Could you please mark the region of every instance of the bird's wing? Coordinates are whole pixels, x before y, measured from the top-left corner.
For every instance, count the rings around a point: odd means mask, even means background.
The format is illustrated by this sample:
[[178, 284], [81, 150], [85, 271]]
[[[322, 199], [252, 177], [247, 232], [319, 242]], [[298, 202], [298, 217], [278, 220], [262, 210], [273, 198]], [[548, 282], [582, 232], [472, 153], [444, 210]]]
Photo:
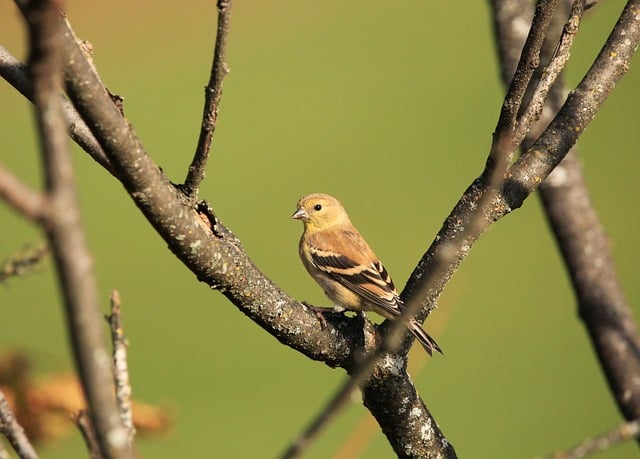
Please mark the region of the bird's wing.
[[[310, 244], [310, 253], [312, 262], [315, 266], [345, 287], [362, 297], [366, 301], [380, 307], [394, 317], [400, 316], [401, 311], [401, 301], [397, 294], [393, 283], [387, 271], [380, 261], [374, 256], [371, 250], [358, 233], [345, 232], [338, 240], [345, 242], [342, 247], [326, 249], [327, 244]], [[322, 238], [313, 242], [322, 242]], [[324, 250], [319, 246], [325, 246]]]

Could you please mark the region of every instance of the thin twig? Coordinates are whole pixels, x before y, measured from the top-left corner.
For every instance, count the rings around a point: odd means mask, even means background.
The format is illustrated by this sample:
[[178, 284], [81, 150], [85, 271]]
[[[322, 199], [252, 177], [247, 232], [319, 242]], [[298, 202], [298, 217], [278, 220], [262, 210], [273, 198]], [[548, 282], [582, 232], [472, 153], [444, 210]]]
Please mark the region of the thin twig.
[[33, 271], [34, 267], [38, 266], [49, 254], [48, 246], [41, 244], [34, 247], [28, 247], [23, 249], [21, 253], [14, 254], [5, 260], [0, 264], [0, 283], [11, 277], [21, 276]]
[[622, 424], [614, 429], [594, 437], [585, 439], [584, 441], [568, 450], [557, 452], [547, 456], [543, 459], [582, 459], [590, 455], [607, 450], [620, 443], [633, 439], [638, 439], [640, 436], [640, 421], [635, 420]]
[[204, 178], [211, 145], [217, 122], [220, 101], [222, 94], [222, 87], [224, 78], [229, 71], [226, 62], [226, 50], [230, 26], [230, 17], [232, 0], [217, 0], [218, 18], [217, 33], [209, 82], [205, 88], [205, 100], [201, 128], [196, 151], [188, 171], [183, 188], [187, 195], [196, 198], [200, 184]]
[[6, 169], [0, 163], [0, 197], [16, 211], [21, 215], [32, 221], [38, 221], [42, 219], [46, 208], [46, 202], [43, 194], [31, 188]]
[[570, 13], [555, 51], [549, 63], [542, 74], [538, 83], [532, 95], [528, 106], [518, 119], [517, 127], [514, 134], [514, 141], [519, 145], [524, 139], [531, 127], [531, 124], [537, 120], [541, 113], [550, 89], [562, 71], [570, 56], [570, 49], [580, 25], [581, 20], [585, 10], [585, 0], [578, 0], [573, 2]]
[[537, 2], [530, 30], [514, 75], [504, 100], [496, 128], [486, 168], [490, 169], [494, 168], [505, 171], [512, 161], [513, 156], [518, 145], [513, 136], [516, 125], [517, 117], [522, 105], [525, 94], [535, 70], [538, 66], [540, 61], [540, 52], [547, 32], [557, 6], [558, 0], [541, 0]]
[[63, 295], [67, 322], [72, 348], [84, 391], [103, 456], [108, 459], [133, 457], [127, 441], [127, 434], [119, 418], [113, 397], [111, 370], [105, 345], [95, 276], [93, 272], [93, 265], [82, 226], [75, 188], [72, 160], [67, 138], [60, 95], [62, 80], [61, 54], [62, 20], [57, 1], [33, 0], [27, 4], [24, 12], [30, 35], [30, 47], [29, 70], [33, 84], [34, 103], [40, 136], [49, 208], [44, 226], [54, 258]]
[[110, 326], [113, 349], [113, 358], [114, 376], [116, 387], [116, 398], [122, 420], [129, 435], [129, 443], [132, 444], [135, 433], [135, 428], [133, 424], [132, 407], [132, 390], [129, 377], [128, 367], [127, 352], [128, 342], [125, 337], [122, 325], [120, 293], [113, 289], [110, 300], [111, 306], [111, 314], [107, 316], [107, 320]]
[[91, 459], [103, 459], [104, 457], [101, 452], [94, 428], [87, 410], [80, 410], [71, 417], [80, 431], [83, 437]]
[[10, 408], [7, 400], [4, 394], [0, 390], [0, 431], [7, 439], [13, 448], [21, 459], [38, 459], [38, 455], [28, 439], [22, 427], [17, 422], [13, 413]]

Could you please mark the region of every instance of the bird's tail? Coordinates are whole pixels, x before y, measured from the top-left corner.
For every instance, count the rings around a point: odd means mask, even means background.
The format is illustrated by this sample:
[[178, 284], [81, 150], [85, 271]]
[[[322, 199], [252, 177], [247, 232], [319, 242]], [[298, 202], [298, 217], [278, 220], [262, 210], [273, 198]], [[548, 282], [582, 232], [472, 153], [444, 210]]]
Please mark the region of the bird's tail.
[[434, 350], [442, 354], [444, 354], [436, 342], [421, 326], [415, 319], [411, 319], [407, 325], [409, 330], [416, 338], [424, 348], [429, 355], [432, 355]]

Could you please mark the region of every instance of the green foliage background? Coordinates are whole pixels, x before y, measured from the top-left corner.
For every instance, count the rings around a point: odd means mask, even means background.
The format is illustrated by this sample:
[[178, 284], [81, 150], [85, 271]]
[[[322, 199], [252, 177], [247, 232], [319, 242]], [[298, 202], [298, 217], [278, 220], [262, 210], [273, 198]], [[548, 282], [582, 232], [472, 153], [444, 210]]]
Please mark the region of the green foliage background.
[[[288, 219], [299, 196], [320, 190], [341, 197], [355, 222], [401, 286], [463, 191], [483, 167], [503, 94], [499, 80], [488, 8], [484, 2], [366, 1], [280, 2], [239, 1], [234, 5], [227, 77], [212, 158], [200, 196], [210, 200], [225, 223], [241, 238], [254, 262], [289, 294], [316, 304], [328, 303], [296, 258], [301, 225]], [[110, 289], [117, 288], [122, 294], [134, 395], [141, 400], [168, 405], [176, 414], [175, 428], [166, 437], [137, 441], [142, 457], [276, 457], [346, 377], [281, 346], [217, 293], [200, 284], [172, 255], [133, 205], [120, 186], [78, 149], [76, 159], [82, 208], [106, 311]], [[575, 299], [535, 195], [519, 210], [494, 226], [477, 244], [456, 275], [426, 325], [446, 352], [427, 361], [418, 347], [412, 353], [416, 386], [461, 458], [531, 457], [563, 448], [619, 424], [620, 419], [576, 312]], [[125, 110], [150, 152], [174, 182], [182, 182], [195, 145], [215, 33], [215, 2], [116, 2], [68, 2], [69, 18], [79, 36], [93, 43], [95, 63], [110, 90], [125, 97]], [[640, 297], [634, 273], [638, 268], [640, 223], [637, 210], [639, 153], [637, 138], [640, 92], [637, 61], [580, 140], [582, 158], [595, 204], [608, 231], [623, 285], [637, 314]], [[59, 297], [50, 263], [36, 275], [0, 287], [0, 349], [24, 348], [34, 356], [38, 373], [71, 369]], [[37, 147], [29, 104], [4, 83], [0, 84], [0, 162], [35, 187], [41, 187]], [[592, 61], [622, 7], [623, 1], [600, 2], [587, 16], [576, 42], [567, 78], [574, 85]], [[331, 458], [367, 412], [357, 400], [311, 449], [308, 458]], [[41, 238], [35, 229], [0, 204], [0, 259]], [[8, 1], [0, 9], [0, 42], [24, 59], [25, 34], [15, 7]], [[78, 434], [43, 449], [42, 458], [86, 457]], [[361, 458], [387, 458], [393, 455], [384, 437], [376, 432], [371, 443], [361, 440]], [[630, 443], [603, 454], [599, 458], [636, 457], [638, 447]]]

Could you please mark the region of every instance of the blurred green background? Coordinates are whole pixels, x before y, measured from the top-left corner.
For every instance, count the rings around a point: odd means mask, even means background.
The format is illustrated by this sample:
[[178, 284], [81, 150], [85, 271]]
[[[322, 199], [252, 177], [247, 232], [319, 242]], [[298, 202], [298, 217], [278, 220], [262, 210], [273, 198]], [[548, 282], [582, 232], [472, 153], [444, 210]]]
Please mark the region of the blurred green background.
[[[233, 10], [227, 76], [212, 158], [200, 196], [211, 201], [225, 223], [242, 239], [250, 256], [263, 271], [294, 297], [327, 306], [328, 302], [297, 260], [297, 243], [302, 227], [289, 218], [300, 195], [323, 190], [341, 198], [358, 226], [401, 286], [467, 185], [482, 170], [503, 94], [498, 72], [486, 2], [377, 1], [280, 2], [237, 1]], [[122, 296], [134, 397], [170, 408], [176, 421], [168, 435], [136, 441], [142, 457], [276, 457], [346, 377], [279, 344], [214, 291], [199, 283], [172, 255], [130, 201], [121, 186], [78, 149], [75, 156], [84, 221], [95, 260], [106, 313], [110, 289], [118, 288]], [[448, 286], [427, 326], [446, 353], [427, 360], [419, 346], [412, 350], [413, 381], [460, 457], [532, 457], [563, 448], [617, 425], [621, 421], [577, 315], [572, 291], [535, 195], [522, 208], [497, 224], [481, 239]], [[173, 181], [181, 183], [195, 147], [214, 38], [216, 14], [214, 1], [116, 2], [68, 2], [68, 15], [79, 36], [93, 43], [95, 63], [110, 90], [125, 97], [125, 111], [151, 154]], [[640, 221], [637, 211], [639, 154], [637, 138], [640, 86], [637, 60], [580, 140], [582, 158], [596, 207], [608, 231], [623, 286], [637, 314], [640, 295], [633, 275], [638, 269]], [[36, 275], [0, 286], [0, 351], [17, 347], [30, 352], [38, 375], [72, 369], [52, 267], [49, 262]], [[34, 187], [41, 183], [30, 105], [3, 82], [0, 86], [0, 161]], [[348, 457], [389, 458], [392, 451], [357, 399], [310, 450], [308, 458]], [[568, 66], [568, 81], [576, 83], [602, 45], [624, 2], [603, 1], [587, 15]], [[1, 203], [0, 260], [42, 237]], [[0, 42], [21, 58], [25, 58], [25, 33], [13, 3], [6, 1], [0, 12]], [[74, 431], [65, 439], [39, 448], [44, 459], [86, 457], [80, 437]], [[632, 442], [596, 457], [603, 458], [637, 457], [637, 448]]]

